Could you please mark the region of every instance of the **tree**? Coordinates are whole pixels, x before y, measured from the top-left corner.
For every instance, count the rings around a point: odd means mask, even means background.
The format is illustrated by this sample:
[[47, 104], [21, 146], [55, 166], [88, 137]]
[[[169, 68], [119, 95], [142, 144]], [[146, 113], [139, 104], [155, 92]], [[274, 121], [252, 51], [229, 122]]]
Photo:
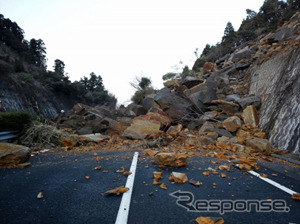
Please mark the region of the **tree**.
[[136, 91], [132, 97], [131, 99], [134, 103], [139, 104], [141, 103], [143, 99], [146, 95], [151, 93], [153, 92], [153, 88], [151, 85], [151, 79], [147, 77], [135, 77], [135, 79], [132, 83], [131, 81], [130, 84]]
[[99, 90], [102, 91], [104, 90], [103, 81], [101, 76], [97, 76], [93, 71], [91, 74], [90, 72], [90, 76], [89, 80], [88, 78], [84, 76], [80, 81], [85, 87], [87, 91], [91, 91], [92, 92], [96, 90], [99, 91]]
[[58, 59], [57, 58], [54, 62], [54, 67], [53, 65], [54, 71], [54, 72], [58, 74], [59, 75], [63, 76], [64, 74], [65, 65], [64, 62]]
[[256, 17], [257, 15], [258, 14], [254, 11], [250, 9], [246, 9], [247, 17], [248, 20], [250, 20]]
[[227, 40], [227, 42], [234, 37], [235, 33], [233, 26], [231, 22], [228, 22], [226, 25], [224, 32], [224, 34], [222, 38], [222, 42], [226, 42]]
[[30, 42], [30, 49], [32, 57], [32, 62], [39, 67], [47, 69], [46, 68], [46, 48], [44, 43], [43, 40], [39, 39], [38, 40], [34, 39], [31, 39]]
[[150, 78], [144, 77], [142, 77], [139, 83], [139, 87], [142, 89], [144, 89], [149, 86], [151, 85], [151, 81]]
[[221, 46], [222, 48], [222, 55], [224, 55], [228, 53], [231, 53], [236, 46], [235, 42], [236, 36], [236, 34], [234, 30], [233, 26], [231, 22], [228, 22], [225, 28], [223, 37], [222, 38]]

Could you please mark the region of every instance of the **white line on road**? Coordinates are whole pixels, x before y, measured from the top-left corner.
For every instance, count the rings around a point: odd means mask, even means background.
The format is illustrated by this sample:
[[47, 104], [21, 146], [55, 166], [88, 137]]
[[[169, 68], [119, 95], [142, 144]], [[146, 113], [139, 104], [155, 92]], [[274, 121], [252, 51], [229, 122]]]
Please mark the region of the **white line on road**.
[[135, 174], [137, 163], [137, 161], [139, 153], [135, 151], [134, 155], [130, 169], [131, 174], [127, 177], [127, 181], [125, 187], [129, 188], [129, 190], [123, 194], [120, 206], [115, 224], [126, 224], [128, 220], [128, 217], [131, 199], [134, 182]]
[[[261, 175], [254, 171], [246, 171], [249, 173], [255, 176], [272, 185], [291, 195], [292, 195], [298, 192], [296, 192], [276, 182], [268, 178], [262, 177]], [[239, 165], [235, 164], [236, 167], [239, 167], [237, 166]], [[228, 160], [226, 160], [229, 162], [232, 162]]]
[[272, 185], [282, 190], [291, 195], [295, 194], [296, 192], [276, 182], [270, 179], [260, 176], [260, 174], [259, 174], [254, 171], [247, 171], [251, 174], [259, 178]]

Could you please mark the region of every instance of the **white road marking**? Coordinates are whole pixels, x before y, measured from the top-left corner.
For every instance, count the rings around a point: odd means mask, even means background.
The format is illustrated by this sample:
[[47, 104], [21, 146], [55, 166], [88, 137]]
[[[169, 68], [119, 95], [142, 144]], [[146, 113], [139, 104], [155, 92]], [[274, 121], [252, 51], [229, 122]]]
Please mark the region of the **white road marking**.
[[132, 193], [133, 189], [135, 174], [137, 163], [137, 161], [139, 153], [135, 151], [134, 155], [130, 169], [130, 171], [132, 174], [127, 177], [127, 181], [125, 187], [129, 188], [129, 190], [123, 194], [120, 206], [115, 224], [127, 224], [129, 211]]
[[[276, 182], [268, 178], [262, 177], [261, 175], [254, 171], [246, 171], [249, 173], [255, 176], [272, 185], [291, 195], [292, 195], [298, 192], [296, 192]], [[236, 167], [239, 167], [237, 166], [239, 165], [235, 164]], [[227, 160], [227, 161], [231, 163], [231, 161]]]
[[251, 174], [259, 178], [272, 185], [291, 195], [295, 194], [296, 192], [276, 182], [268, 178], [266, 178], [259, 175], [261, 174], [259, 174], [254, 171], [247, 171]]

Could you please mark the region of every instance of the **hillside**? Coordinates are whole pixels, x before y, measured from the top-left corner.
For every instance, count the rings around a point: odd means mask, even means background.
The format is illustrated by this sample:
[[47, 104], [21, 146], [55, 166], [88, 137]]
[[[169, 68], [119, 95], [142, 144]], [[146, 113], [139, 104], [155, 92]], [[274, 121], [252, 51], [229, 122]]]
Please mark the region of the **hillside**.
[[75, 104], [80, 102], [92, 106], [108, 104], [114, 107], [116, 103], [115, 97], [108, 93], [103, 84], [102, 77], [91, 72], [89, 77], [84, 77], [79, 81], [71, 82], [64, 70], [64, 62], [58, 59], [54, 61], [54, 71], [47, 70], [46, 65], [46, 48], [44, 42], [40, 39], [38, 40], [32, 39], [28, 41], [24, 39], [24, 31], [15, 23], [6, 18], [0, 14], [0, 98], [2, 111], [25, 111], [41, 115], [47, 118], [53, 118], [57, 116], [61, 110], [67, 111]]

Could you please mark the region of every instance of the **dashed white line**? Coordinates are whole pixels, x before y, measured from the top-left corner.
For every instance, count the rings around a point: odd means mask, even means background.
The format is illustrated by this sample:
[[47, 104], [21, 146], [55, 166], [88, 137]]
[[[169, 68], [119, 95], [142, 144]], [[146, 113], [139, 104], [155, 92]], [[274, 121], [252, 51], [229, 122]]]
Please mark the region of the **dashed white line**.
[[129, 190], [123, 194], [120, 206], [116, 220], [115, 224], [127, 224], [129, 211], [131, 199], [133, 188], [135, 175], [137, 163], [137, 161], [139, 153], [135, 151], [130, 169], [130, 171], [132, 174], [127, 177], [127, 181], [125, 187], [129, 188]]

